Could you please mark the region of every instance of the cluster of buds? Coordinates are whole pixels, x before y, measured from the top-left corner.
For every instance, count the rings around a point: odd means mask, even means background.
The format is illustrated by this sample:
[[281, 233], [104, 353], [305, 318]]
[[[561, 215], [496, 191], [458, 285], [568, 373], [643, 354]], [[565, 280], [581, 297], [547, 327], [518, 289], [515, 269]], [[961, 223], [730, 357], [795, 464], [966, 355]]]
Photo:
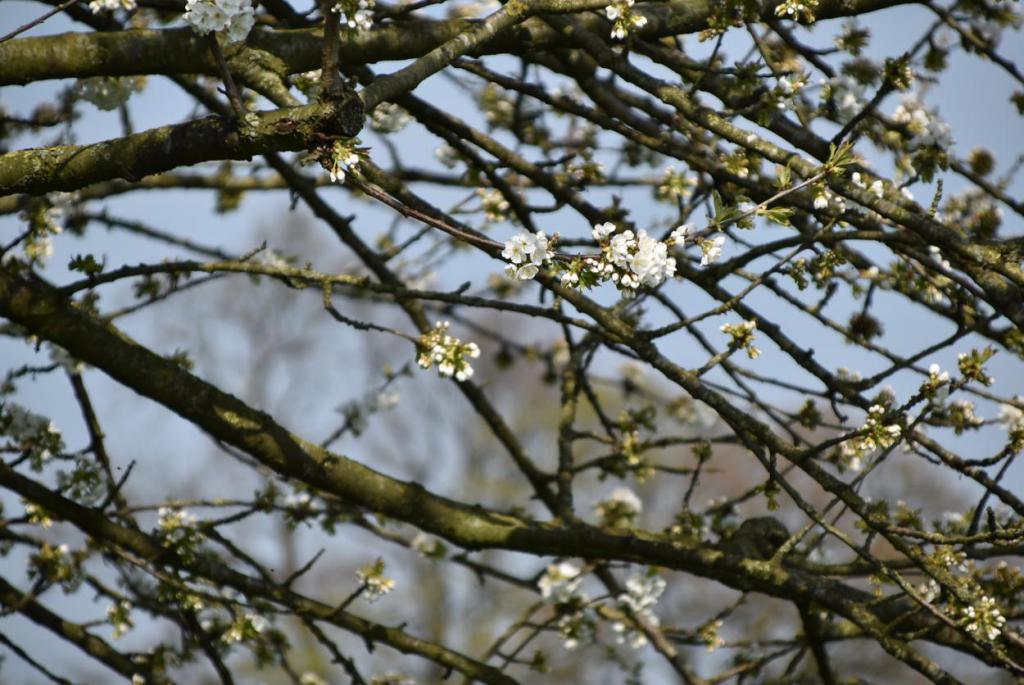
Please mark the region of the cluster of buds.
[[929, 368], [929, 377], [921, 384], [921, 392], [932, 404], [942, 406], [948, 398], [950, 391], [950, 376], [948, 372], [942, 371], [938, 364], [931, 364]]
[[744, 349], [750, 359], [756, 359], [761, 353], [760, 349], [753, 345], [754, 334], [756, 330], [756, 321], [751, 320], [735, 324], [723, 324], [720, 328], [721, 331], [729, 335], [732, 339], [730, 345], [732, 349]]
[[959, 620], [959, 624], [970, 633], [979, 639], [991, 641], [997, 639], [1002, 632], [1007, 619], [1002, 614], [995, 601], [992, 597], [983, 594], [977, 602], [954, 611]]
[[357, 138], [336, 139], [332, 145], [329, 157], [329, 172], [331, 181], [342, 184], [348, 175], [356, 168], [360, 161], [360, 151], [358, 147], [361, 141]]

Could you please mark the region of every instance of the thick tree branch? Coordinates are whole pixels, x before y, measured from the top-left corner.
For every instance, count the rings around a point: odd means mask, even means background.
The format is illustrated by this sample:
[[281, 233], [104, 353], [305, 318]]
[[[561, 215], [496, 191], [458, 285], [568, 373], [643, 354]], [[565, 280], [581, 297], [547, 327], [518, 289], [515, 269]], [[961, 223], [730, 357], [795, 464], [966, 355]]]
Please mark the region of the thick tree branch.
[[[153, 74], [217, 74], [217, 66], [201, 38], [189, 28], [178, 29], [83, 33], [12, 40], [0, 45], [0, 85], [23, 84], [46, 79]], [[458, 19], [439, 21], [413, 20], [378, 27], [341, 40], [338, 60], [344, 66], [421, 57], [446, 42], [473, 29], [479, 22]], [[291, 74], [320, 67], [322, 33], [320, 28], [254, 31], [245, 45], [268, 52], [282, 60]], [[676, 0], [672, 2], [637, 6], [650, 19], [638, 36], [653, 38], [704, 31], [718, 3], [702, 0]], [[532, 19], [488, 42], [480, 52], [490, 54], [526, 54], [531, 50], [565, 47], [565, 39], [537, 19]], [[819, 19], [853, 16], [900, 4], [908, 4], [913, 0], [829, 0], [821, 2], [816, 13]], [[597, 15], [582, 15], [579, 22], [589, 29], [606, 33], [609, 23]], [[760, 0], [758, 16], [764, 20], [774, 19], [775, 0]], [[558, 2], [550, 0], [531, 4], [531, 12], [559, 12]], [[597, 8], [601, 2], [568, 2], [562, 11], [578, 11], [582, 8]]]
[[15, 193], [41, 194], [52, 191], [72, 191], [100, 181], [122, 178], [133, 182], [147, 175], [212, 160], [245, 159], [268, 152], [307, 149], [320, 143], [325, 136], [354, 136], [362, 126], [362, 109], [357, 97], [262, 113], [241, 125], [218, 117], [210, 117], [177, 125], [160, 127], [129, 136], [88, 145], [27, 149], [0, 155], [0, 195]]

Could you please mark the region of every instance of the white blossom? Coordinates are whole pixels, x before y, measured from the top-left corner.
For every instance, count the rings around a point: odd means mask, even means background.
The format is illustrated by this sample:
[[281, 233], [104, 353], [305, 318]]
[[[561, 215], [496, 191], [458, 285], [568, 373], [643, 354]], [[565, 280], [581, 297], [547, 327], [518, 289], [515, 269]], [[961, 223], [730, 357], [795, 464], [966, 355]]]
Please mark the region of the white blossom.
[[223, 31], [229, 41], [234, 42], [244, 40], [251, 30], [255, 22], [255, 12], [250, 0], [187, 0], [183, 17], [186, 22], [190, 24], [197, 33], [204, 34]]
[[905, 96], [902, 102], [893, 113], [892, 118], [894, 123], [904, 126], [911, 137], [910, 144], [915, 147], [924, 146], [950, 147], [953, 142], [949, 125], [939, 120], [935, 114], [928, 111], [920, 100], [912, 96]]
[[392, 591], [395, 586], [395, 581], [384, 576], [385, 565], [383, 559], [377, 559], [374, 563], [360, 568], [357, 572], [357, 578], [360, 583], [363, 597], [369, 602], [374, 602]]
[[422, 532], [420, 532], [410, 541], [410, 547], [424, 557], [433, 558], [439, 558], [444, 556], [445, 546], [439, 539], [435, 537]]
[[458, 381], [464, 381], [472, 377], [474, 371], [467, 360], [480, 357], [480, 348], [473, 342], [465, 343], [447, 333], [449, 321], [436, 322], [435, 327], [420, 337], [418, 341], [419, 354], [417, 361], [422, 368], [428, 369], [436, 365], [440, 375], [454, 378]]
[[620, 487], [612, 491], [609, 497], [595, 504], [595, 510], [601, 517], [603, 526], [631, 525], [642, 511], [642, 502], [636, 494], [628, 488]]
[[504, 194], [497, 189], [491, 188], [478, 188], [477, 193], [481, 201], [481, 208], [484, 213], [485, 220], [489, 222], [496, 222], [505, 220], [508, 216], [510, 205]]
[[133, 607], [130, 601], [122, 600], [108, 607], [106, 613], [108, 622], [114, 627], [113, 638], [118, 639], [135, 626], [129, 615]]
[[375, 4], [374, 0], [341, 0], [332, 7], [332, 11], [339, 14], [343, 25], [352, 31], [366, 31], [373, 27], [373, 8]]
[[[1016, 406], [1008, 403], [1004, 403], [1000, 405], [998, 416], [999, 422], [1007, 431], [1024, 430], [1024, 412]], [[1024, 397], [1016, 396], [1015, 401], [1019, 402], [1024, 401]]]
[[539, 267], [551, 261], [555, 253], [551, 250], [549, 241], [545, 233], [541, 231], [532, 234], [522, 231], [504, 243], [504, 248], [500, 255], [510, 263], [506, 265], [506, 273], [511, 277], [523, 280], [530, 280], [538, 273]]
[[434, 150], [435, 157], [447, 168], [452, 169], [458, 164], [460, 158], [458, 152], [453, 147], [446, 143], [444, 143]]
[[89, 3], [89, 8], [92, 13], [96, 14], [103, 11], [114, 11], [120, 8], [130, 11], [136, 8], [136, 0], [91, 0]]
[[75, 93], [82, 99], [92, 104], [101, 110], [108, 111], [114, 110], [126, 103], [134, 90], [136, 83], [135, 79], [128, 77], [118, 77], [99, 76], [78, 80], [75, 85]]
[[616, 229], [616, 225], [610, 222], [594, 225], [592, 232], [594, 239], [599, 242], [602, 242], [610, 236]]
[[632, 10], [636, 0], [616, 0], [605, 7], [605, 15], [613, 24], [610, 36], [618, 41], [624, 39], [631, 30], [643, 28], [647, 23], [647, 17]]
[[544, 573], [538, 581], [538, 587], [543, 598], [549, 598], [555, 590], [565, 586], [571, 591], [575, 590], [582, 579], [581, 575], [582, 569], [579, 565], [566, 561], [560, 563], [549, 565]]
[[649, 287], [655, 287], [664, 281], [673, 277], [676, 269], [676, 260], [668, 256], [666, 244], [649, 236], [642, 229], [637, 235], [635, 251], [627, 260], [630, 269], [640, 284]]
[[300, 676], [299, 681], [300, 685], [328, 685], [327, 681], [317, 674], [310, 671], [306, 671]]
[[[654, 627], [660, 626], [660, 620], [651, 610], [665, 590], [666, 582], [661, 576], [649, 571], [644, 573], [632, 573], [625, 583], [626, 592], [616, 597], [620, 607], [630, 612], [634, 618]], [[617, 621], [611, 626], [618, 635], [616, 640], [620, 643], [628, 643], [633, 649], [638, 649], [648, 643], [645, 634], [635, 626], [624, 621]]]
[[865, 89], [864, 85], [851, 76], [847, 75], [842, 75], [829, 79], [826, 83], [826, 88], [823, 92], [823, 96], [832, 98], [835, 105], [838, 120], [842, 122], [848, 121], [858, 114], [868, 102], [864, 97]]
[[774, 8], [775, 15], [779, 17], [787, 17], [794, 20], [802, 20], [809, 23], [815, 21], [814, 11], [818, 5], [818, 0], [784, 0]]
[[950, 394], [950, 376], [948, 372], [942, 371], [938, 364], [931, 364], [929, 368], [929, 377], [922, 385], [922, 391], [928, 398], [931, 403], [938, 405], [944, 404]]
[[674, 229], [670, 234], [668, 241], [670, 243], [674, 246], [679, 248], [683, 248], [688, 237], [693, 228], [692, 224], [682, 224]]
[[351, 139], [340, 139], [333, 142], [331, 157], [331, 166], [329, 173], [331, 181], [341, 184], [345, 181], [347, 174], [352, 172], [359, 165], [360, 157], [356, 147], [360, 142], [358, 138]]
[[722, 251], [722, 246], [725, 241], [725, 237], [720, 235], [710, 239], [704, 239], [699, 243], [702, 250], [701, 266], [706, 266], [715, 262], [721, 257]]
[[370, 119], [370, 125], [373, 130], [382, 133], [394, 133], [400, 131], [411, 121], [411, 117], [407, 111], [398, 105], [388, 102], [382, 102], [373, 109]]

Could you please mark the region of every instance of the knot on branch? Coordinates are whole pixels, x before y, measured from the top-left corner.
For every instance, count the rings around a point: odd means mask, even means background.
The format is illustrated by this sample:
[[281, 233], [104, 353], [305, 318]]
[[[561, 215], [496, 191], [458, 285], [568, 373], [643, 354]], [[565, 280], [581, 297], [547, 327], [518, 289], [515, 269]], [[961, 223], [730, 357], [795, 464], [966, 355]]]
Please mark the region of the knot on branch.
[[323, 118], [320, 133], [323, 137], [332, 140], [336, 138], [353, 138], [362, 130], [365, 118], [364, 106], [362, 100], [356, 92], [350, 88], [342, 87], [332, 89], [325, 94], [324, 103], [330, 106], [330, 114]]

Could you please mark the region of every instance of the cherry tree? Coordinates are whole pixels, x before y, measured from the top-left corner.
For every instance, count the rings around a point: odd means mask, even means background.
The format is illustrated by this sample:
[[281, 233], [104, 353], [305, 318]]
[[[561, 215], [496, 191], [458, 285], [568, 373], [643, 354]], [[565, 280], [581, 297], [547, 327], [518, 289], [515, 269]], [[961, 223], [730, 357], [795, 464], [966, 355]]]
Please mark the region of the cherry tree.
[[[0, 39], [0, 310], [5, 378], [0, 399], [0, 643], [11, 677], [55, 682], [400, 683], [449, 681], [690, 683], [1017, 682], [1023, 675], [1024, 471], [1024, 283], [1019, 121], [1024, 105], [1019, 7], [1003, 0], [723, 0], [509, 0], [505, 2], [330, 0], [57, 0], [23, 5]], [[957, 68], [981, 74], [970, 126], [955, 127], [942, 116]]]

